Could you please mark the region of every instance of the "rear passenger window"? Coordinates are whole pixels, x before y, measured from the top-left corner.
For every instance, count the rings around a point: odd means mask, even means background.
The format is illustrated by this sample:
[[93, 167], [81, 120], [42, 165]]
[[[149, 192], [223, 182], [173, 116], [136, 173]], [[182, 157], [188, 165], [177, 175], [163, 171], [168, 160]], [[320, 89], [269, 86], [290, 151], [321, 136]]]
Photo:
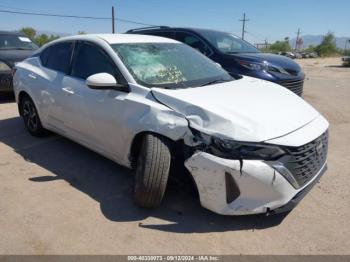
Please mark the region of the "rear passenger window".
[[66, 42], [62, 43], [59, 43], [51, 46], [45, 49], [40, 56], [43, 65], [48, 68], [57, 71], [67, 74], [68, 74], [69, 70], [70, 62], [72, 53], [72, 49], [73, 45], [71, 42]]
[[72, 76], [73, 76], [85, 79], [94, 74], [101, 73], [108, 73], [114, 76], [119, 80], [116, 74], [116, 66], [110, 60], [104, 52], [99, 48], [91, 44], [87, 43], [80, 43], [77, 52], [74, 63], [72, 69]]

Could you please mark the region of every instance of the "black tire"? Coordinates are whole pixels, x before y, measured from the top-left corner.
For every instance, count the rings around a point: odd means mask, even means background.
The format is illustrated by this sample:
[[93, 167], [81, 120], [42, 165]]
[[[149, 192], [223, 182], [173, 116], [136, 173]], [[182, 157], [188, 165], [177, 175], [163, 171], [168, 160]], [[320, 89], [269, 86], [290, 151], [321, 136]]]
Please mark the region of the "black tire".
[[146, 134], [143, 138], [141, 149], [138, 157], [137, 164], [134, 188], [134, 198], [136, 205], [141, 207], [152, 208], [158, 207], [160, 205], [166, 189], [171, 162], [171, 158], [170, 141], [163, 137], [152, 134]]
[[41, 137], [46, 135], [48, 133], [46, 129], [44, 129], [41, 123], [41, 121], [34, 103], [31, 98], [27, 95], [26, 96], [22, 98], [20, 106], [21, 114], [25, 125], [30, 134], [37, 137]]

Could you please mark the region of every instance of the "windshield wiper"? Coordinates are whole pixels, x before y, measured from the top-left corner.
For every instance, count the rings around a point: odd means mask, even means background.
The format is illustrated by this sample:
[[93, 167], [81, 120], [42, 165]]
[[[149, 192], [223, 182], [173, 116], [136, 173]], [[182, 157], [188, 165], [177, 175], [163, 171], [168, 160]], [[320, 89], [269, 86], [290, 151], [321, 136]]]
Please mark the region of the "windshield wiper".
[[213, 80], [205, 83], [199, 86], [204, 86], [211, 85], [213, 84], [227, 82], [232, 80], [217, 79], [215, 80]]

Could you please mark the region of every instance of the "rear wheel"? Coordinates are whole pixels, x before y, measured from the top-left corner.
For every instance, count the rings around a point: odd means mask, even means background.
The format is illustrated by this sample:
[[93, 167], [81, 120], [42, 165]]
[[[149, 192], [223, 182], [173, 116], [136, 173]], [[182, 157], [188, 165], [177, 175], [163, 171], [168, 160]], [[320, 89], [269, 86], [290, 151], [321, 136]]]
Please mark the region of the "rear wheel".
[[146, 134], [143, 138], [140, 155], [138, 156], [134, 190], [134, 196], [135, 202], [139, 207], [153, 208], [158, 207], [161, 203], [162, 199], [164, 195], [169, 175], [170, 166], [171, 162], [170, 141], [163, 137], [152, 134]]
[[36, 108], [33, 101], [32, 100], [29, 96], [24, 96], [21, 102], [21, 109], [22, 115], [25, 125], [27, 129], [31, 135], [39, 137], [43, 136], [47, 134], [47, 130], [43, 128]]

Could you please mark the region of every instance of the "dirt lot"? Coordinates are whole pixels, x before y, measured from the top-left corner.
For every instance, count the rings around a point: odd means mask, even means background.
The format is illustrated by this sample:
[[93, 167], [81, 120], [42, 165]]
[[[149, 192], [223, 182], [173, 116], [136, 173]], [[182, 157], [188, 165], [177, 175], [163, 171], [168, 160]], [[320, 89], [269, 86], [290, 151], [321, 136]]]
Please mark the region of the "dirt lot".
[[261, 216], [241, 217], [225, 217], [214, 214], [200, 207], [198, 201], [175, 186], [171, 187], [161, 208], [153, 211], [140, 210], [134, 206], [131, 199], [132, 177], [131, 172], [64, 138], [53, 135], [44, 139], [36, 139], [27, 134], [21, 120], [18, 116], [15, 102], [2, 99], [0, 103], [0, 254], [187, 254], [350, 254], [350, 156], [349, 152], [350, 132], [350, 68], [340, 68], [340, 59], [311, 59], [300, 61], [307, 75], [304, 98], [322, 112], [331, 123], [330, 136], [329, 170], [319, 183], [292, 213], [286, 216], [265, 217]]

